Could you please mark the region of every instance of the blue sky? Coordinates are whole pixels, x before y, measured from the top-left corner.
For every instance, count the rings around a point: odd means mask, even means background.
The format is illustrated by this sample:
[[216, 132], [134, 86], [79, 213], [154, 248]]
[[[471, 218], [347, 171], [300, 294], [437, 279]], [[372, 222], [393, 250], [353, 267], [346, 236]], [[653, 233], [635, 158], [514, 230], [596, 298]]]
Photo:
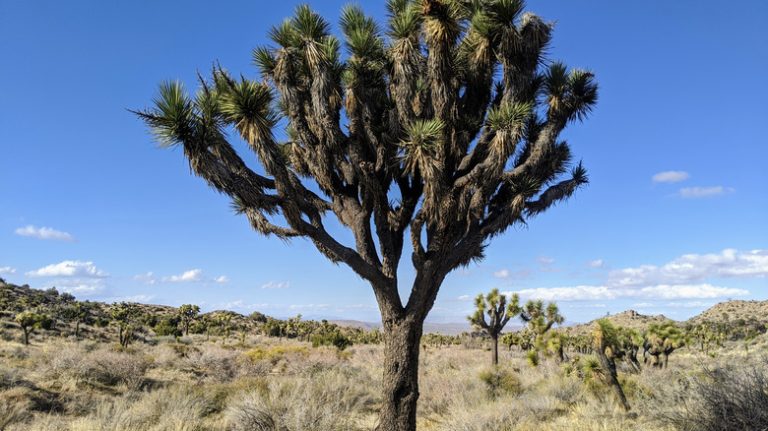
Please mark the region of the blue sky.
[[[242, 312], [257, 310], [277, 316], [302, 315], [377, 321], [378, 315], [371, 289], [347, 268], [327, 263], [306, 240], [287, 244], [252, 233], [245, 220], [232, 214], [227, 201], [191, 175], [179, 150], [159, 150], [142, 123], [126, 110], [147, 107], [161, 80], [180, 79], [193, 87], [196, 71], [207, 71], [215, 60], [234, 72], [256, 77], [250, 49], [266, 42], [266, 30], [290, 14], [298, 2], [211, 2], [98, 1], [44, 2], [0, 0], [0, 147], [0, 276], [13, 282], [72, 291], [77, 297], [111, 301], [125, 299], [167, 304], [198, 303], [205, 309], [229, 308]], [[487, 260], [447, 278], [431, 316], [433, 321], [460, 322], [471, 308], [471, 297], [494, 287], [557, 301], [569, 321], [580, 321], [629, 308], [683, 319], [725, 298], [768, 299], [768, 113], [766, 75], [768, 68], [768, 2], [747, 0], [728, 5], [688, 0], [643, 2], [531, 0], [527, 8], [557, 24], [550, 58], [593, 70], [599, 79], [601, 100], [589, 120], [566, 131], [575, 153], [589, 169], [591, 184], [568, 202], [495, 240], [487, 250]], [[335, 22], [343, 1], [312, 2], [313, 7]], [[374, 16], [383, 17], [383, 1], [358, 2]]]

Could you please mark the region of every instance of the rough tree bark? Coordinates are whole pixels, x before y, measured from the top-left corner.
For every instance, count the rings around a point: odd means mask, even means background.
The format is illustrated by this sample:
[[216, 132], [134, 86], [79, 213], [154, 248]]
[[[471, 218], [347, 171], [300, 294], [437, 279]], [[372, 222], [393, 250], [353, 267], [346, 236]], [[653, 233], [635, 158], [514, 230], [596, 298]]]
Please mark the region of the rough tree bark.
[[391, 321], [383, 326], [384, 344], [383, 385], [384, 399], [376, 431], [387, 431], [414, 430], [416, 426], [416, 414], [419, 395], [418, 379], [419, 343], [422, 333], [422, 322], [414, 321], [409, 318], [397, 321]]
[[499, 361], [498, 358], [498, 334], [495, 335], [491, 337], [492, 341], [492, 364], [493, 366], [497, 366]]

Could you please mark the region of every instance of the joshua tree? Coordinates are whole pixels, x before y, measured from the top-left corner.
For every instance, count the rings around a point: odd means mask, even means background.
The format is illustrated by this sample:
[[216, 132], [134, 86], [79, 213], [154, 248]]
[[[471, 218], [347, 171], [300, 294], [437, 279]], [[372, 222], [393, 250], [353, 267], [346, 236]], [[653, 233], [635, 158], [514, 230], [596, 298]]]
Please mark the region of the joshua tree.
[[233, 315], [227, 312], [217, 313], [213, 318], [213, 325], [216, 327], [219, 334], [224, 336], [224, 340], [228, 340], [231, 334], [232, 330], [236, 329], [233, 320]]
[[[644, 349], [644, 355], [647, 363], [647, 355], [653, 356], [652, 366], [662, 368], [666, 368], [668, 364], [669, 355], [677, 349], [685, 345], [683, 333], [672, 321], [659, 324], [651, 324], [645, 334]], [[663, 355], [663, 361], [659, 358]]]
[[[547, 334], [554, 325], [563, 323], [564, 319], [555, 303], [550, 303], [545, 307], [543, 301], [528, 301], [521, 310], [520, 315], [521, 320], [527, 325], [523, 335], [528, 337], [530, 340], [528, 344], [536, 350], [529, 352], [529, 361], [533, 364], [538, 364], [538, 352], [548, 350], [548, 341], [553, 337]], [[561, 340], [553, 340], [552, 347], [556, 347], [559, 343], [558, 353], [562, 353], [562, 344]], [[560, 360], [564, 359], [564, 354], [560, 354]]]
[[23, 339], [24, 345], [29, 345], [29, 336], [36, 328], [40, 328], [47, 317], [41, 314], [31, 311], [24, 311], [17, 314], [14, 319], [23, 331]]
[[190, 324], [198, 317], [200, 310], [199, 306], [191, 304], [185, 304], [180, 306], [178, 310], [178, 314], [181, 320], [184, 332], [184, 335], [189, 335], [189, 330]]
[[124, 302], [113, 304], [110, 310], [110, 316], [115, 325], [118, 327], [118, 334], [119, 344], [123, 347], [127, 347], [133, 339], [138, 311], [138, 310], [135, 304]]
[[593, 348], [600, 362], [604, 377], [606, 381], [613, 390], [619, 402], [626, 411], [630, 410], [630, 406], [620, 385], [618, 379], [615, 361], [616, 352], [620, 347], [619, 335], [617, 329], [606, 319], [600, 319], [595, 323], [593, 331]]
[[[498, 289], [494, 289], [485, 296], [479, 294], [475, 300], [476, 309], [473, 315], [469, 316], [468, 319], [472, 325], [482, 330], [488, 334], [492, 341], [492, 363], [494, 366], [498, 365], [498, 341], [500, 333], [509, 320], [520, 313], [519, 298], [518, 294], [513, 295], [510, 303], [508, 305], [506, 296], [499, 293]], [[488, 319], [485, 318], [487, 313]]]
[[[345, 45], [330, 33], [330, 24], [305, 5], [298, 8], [294, 17], [269, 31], [274, 46], [257, 48], [253, 53], [262, 81], [234, 77], [216, 66], [210, 79], [200, 78], [200, 90], [191, 98], [180, 83], [162, 83], [153, 108], [137, 113], [150, 127], [162, 146], [181, 146], [193, 172], [218, 191], [230, 197], [237, 212], [243, 214], [258, 232], [283, 239], [308, 238], [330, 261], [343, 263], [371, 284], [381, 315], [385, 348], [382, 404], [378, 430], [415, 430], [419, 347], [424, 321], [446, 276], [455, 269], [481, 259], [487, 243], [494, 237], [565, 200], [587, 181], [586, 171], [579, 162], [564, 179], [572, 158], [570, 146], [559, 137], [568, 124], [585, 118], [597, 101], [597, 86], [592, 73], [545, 60], [544, 54], [552, 36], [552, 25], [524, 10], [523, 0], [388, 0], [389, 21], [385, 31], [355, 6], [343, 9], [340, 26]], [[400, 298], [397, 272], [407, 242], [415, 274], [408, 298]], [[253, 171], [230, 144], [233, 129], [257, 155], [262, 167]], [[326, 230], [328, 216], [335, 216], [354, 236], [354, 246], [345, 245]], [[288, 141], [279, 142], [272, 129], [285, 123]]]
[[502, 335], [501, 342], [505, 345], [511, 350], [513, 346], [518, 346], [522, 352], [530, 348], [529, 341], [528, 337], [523, 336], [521, 332], [510, 332]]
[[707, 323], [704, 323], [688, 328], [686, 338], [692, 343], [698, 344], [701, 353], [708, 355], [712, 344], [717, 344], [723, 333], [719, 329], [717, 325], [713, 323], [705, 324]]
[[624, 358], [634, 372], [641, 372], [641, 366], [637, 356], [640, 349], [643, 345], [643, 337], [638, 331], [630, 328], [617, 327], [616, 330], [616, 336], [617, 340], [615, 353], [617, 358]]
[[79, 331], [81, 323], [86, 323], [92, 319], [92, 311], [90, 306], [88, 303], [80, 302], [74, 302], [64, 306], [66, 307], [61, 311], [64, 318], [75, 323], [75, 338], [79, 338]]

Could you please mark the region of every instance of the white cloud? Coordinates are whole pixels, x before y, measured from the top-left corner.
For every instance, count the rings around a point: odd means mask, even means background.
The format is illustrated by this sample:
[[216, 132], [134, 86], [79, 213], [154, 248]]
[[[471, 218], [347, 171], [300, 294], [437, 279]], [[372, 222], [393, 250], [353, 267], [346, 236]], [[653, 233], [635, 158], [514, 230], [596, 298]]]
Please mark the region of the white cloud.
[[100, 278], [107, 277], [108, 274], [96, 268], [93, 262], [89, 261], [75, 261], [67, 260], [56, 264], [52, 264], [33, 271], [27, 272], [26, 275], [30, 277], [71, 277]]
[[653, 175], [652, 180], [655, 183], [675, 183], [687, 180], [690, 176], [687, 172], [683, 171], [663, 171], [665, 172], [660, 172]]
[[709, 299], [735, 297], [745, 296], [750, 293], [746, 290], [742, 289], [713, 286], [709, 284], [700, 284], [696, 285], [661, 285], [644, 287], [636, 291], [630, 289], [629, 292], [637, 292], [636, 295], [642, 297], [666, 299]]
[[290, 287], [290, 283], [286, 281], [277, 282], [273, 281], [269, 281], [271, 282], [266, 283], [261, 286], [261, 289], [285, 289]]
[[605, 263], [603, 259], [596, 259], [589, 262], [588, 261], [588, 266], [591, 268], [600, 268], [604, 267]]
[[664, 305], [668, 307], [681, 308], [705, 308], [712, 307], [716, 303], [705, 301], [688, 301], [684, 302], [669, 302]]
[[661, 266], [649, 265], [644, 265], [612, 271], [609, 275], [609, 284], [619, 286], [644, 286], [658, 284], [685, 284], [710, 278], [725, 277], [768, 277], [768, 250], [753, 250], [745, 252], [741, 252], [734, 249], [726, 249], [718, 254], [687, 254], [673, 260]]
[[553, 264], [555, 261], [555, 259], [547, 256], [540, 256], [537, 260], [540, 264], [545, 266]]
[[163, 281], [166, 282], [178, 283], [185, 282], [197, 282], [202, 280], [203, 273], [201, 269], [192, 269], [186, 271], [179, 275], [174, 275], [166, 277], [163, 277]]
[[16, 273], [16, 269], [12, 267], [8, 266], [3, 266], [5, 267], [0, 267], [0, 274], [14, 274]]
[[467, 301], [471, 299], [471, 296], [469, 295], [462, 295], [457, 298], [457, 299], [461, 301]]
[[717, 285], [707, 281], [714, 279], [756, 277], [761, 278], [768, 277], [768, 250], [739, 251], [734, 249], [726, 249], [719, 253], [709, 254], [689, 254], [683, 255], [663, 265], [643, 265], [615, 270], [609, 273], [606, 283], [599, 285], [585, 285], [545, 288], [537, 288], [523, 289], [515, 292], [526, 298], [553, 301], [572, 301], [609, 300], [621, 298], [634, 298], [667, 300], [712, 299], [747, 296], [750, 292], [744, 289]]
[[15, 234], [20, 236], [31, 237], [43, 240], [73, 241], [76, 239], [69, 233], [60, 231], [47, 227], [37, 227], [33, 225], [27, 225], [27, 226], [15, 229]]
[[517, 293], [522, 297], [528, 299], [538, 299], [546, 301], [573, 301], [610, 300], [624, 298], [638, 298], [671, 300], [690, 299], [709, 299], [735, 297], [741, 297], [749, 294], [747, 290], [715, 286], [708, 284], [699, 284], [697, 285], [661, 285], [647, 286], [640, 288], [624, 288], [609, 286], [592, 286], [588, 285], [565, 287], [524, 289], [512, 292], [504, 292], [508, 294]]
[[508, 278], [510, 275], [510, 271], [507, 269], [502, 269], [493, 273], [493, 276], [497, 278]]
[[104, 285], [101, 283], [95, 282], [86, 282], [71, 283], [61, 284], [54, 284], [57, 290], [74, 294], [92, 294], [104, 290]]
[[310, 309], [317, 310], [321, 310], [329, 308], [331, 306], [328, 304], [293, 304], [288, 307], [289, 309], [294, 310]]
[[230, 281], [228, 277], [224, 275], [222, 275], [214, 279], [214, 283], [215, 282], [219, 284], [224, 284], [229, 282]]
[[133, 278], [134, 280], [139, 281], [146, 284], [153, 285], [157, 283], [157, 280], [153, 272], [146, 272], [148, 273], [135, 275]]
[[681, 188], [679, 191], [679, 195], [684, 198], [704, 198], [717, 196], [726, 194], [734, 192], [735, 188], [720, 186], [700, 187], [691, 187]]
[[579, 285], [581, 286], [563, 287], [525, 289], [504, 293], [508, 295], [515, 293], [526, 299], [538, 299], [546, 301], [567, 301], [590, 300], [605, 300], [616, 299], [618, 296], [616, 291], [604, 286], [597, 286]]

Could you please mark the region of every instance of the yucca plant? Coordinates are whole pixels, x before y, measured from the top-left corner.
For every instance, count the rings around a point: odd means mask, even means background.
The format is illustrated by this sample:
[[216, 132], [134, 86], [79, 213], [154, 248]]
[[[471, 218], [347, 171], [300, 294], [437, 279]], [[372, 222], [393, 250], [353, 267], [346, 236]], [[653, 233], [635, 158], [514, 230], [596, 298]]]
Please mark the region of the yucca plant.
[[[237, 212], [245, 216], [257, 232], [286, 239], [308, 238], [325, 257], [348, 266], [371, 284], [381, 313], [385, 350], [382, 406], [378, 426], [380, 430], [415, 430], [419, 347], [424, 322], [448, 273], [481, 258], [490, 239], [569, 198], [588, 178], [580, 163], [568, 173], [572, 157], [570, 146], [559, 137], [568, 124], [585, 118], [597, 101], [597, 85], [592, 73], [555, 64], [550, 65], [544, 55], [552, 36], [552, 25], [532, 13], [525, 13], [523, 0], [388, 0], [388, 22], [382, 27], [354, 5], [342, 11], [341, 41], [331, 34], [329, 24], [307, 6], [300, 6], [293, 17], [268, 32], [273, 44], [255, 49], [253, 58], [261, 73], [261, 79], [236, 78], [217, 66], [209, 79], [201, 79], [199, 91], [191, 97], [178, 82], [163, 83], [152, 108], [136, 113], [145, 121], [163, 146], [181, 146], [193, 172], [215, 189], [230, 197]], [[408, 298], [400, 297], [398, 270], [406, 243], [415, 274]], [[262, 169], [251, 169], [234, 149], [231, 131], [243, 139], [258, 157]], [[347, 245], [327, 231], [328, 217], [334, 217], [354, 235], [354, 245]], [[274, 127], [286, 124], [286, 142], [276, 140]]]

